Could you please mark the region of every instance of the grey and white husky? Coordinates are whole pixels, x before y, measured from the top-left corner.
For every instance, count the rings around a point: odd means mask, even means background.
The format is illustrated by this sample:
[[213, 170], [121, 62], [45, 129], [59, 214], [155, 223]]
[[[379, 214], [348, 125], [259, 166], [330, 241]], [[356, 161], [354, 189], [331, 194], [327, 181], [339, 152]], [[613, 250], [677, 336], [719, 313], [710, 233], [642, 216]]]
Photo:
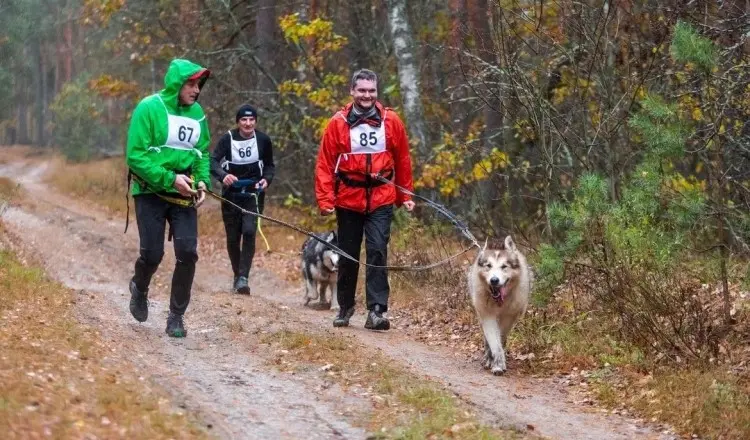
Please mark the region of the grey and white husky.
[[[301, 263], [301, 269], [305, 284], [304, 304], [308, 305], [311, 301], [318, 299], [321, 306], [335, 310], [339, 308], [337, 297], [337, 284], [338, 270], [340, 255], [319, 241], [309, 237], [302, 246]], [[319, 238], [336, 246], [338, 242], [336, 231], [314, 235]], [[326, 292], [330, 286], [330, 303], [326, 301]]]
[[505, 348], [508, 336], [513, 327], [525, 312], [528, 304], [532, 280], [532, 275], [524, 256], [517, 248], [512, 238], [508, 235], [500, 246], [488, 249], [486, 244], [478, 254], [468, 273], [468, 285], [471, 302], [477, 314], [484, 335], [485, 349], [483, 363], [484, 369], [490, 369], [493, 374], [500, 375], [507, 369]]

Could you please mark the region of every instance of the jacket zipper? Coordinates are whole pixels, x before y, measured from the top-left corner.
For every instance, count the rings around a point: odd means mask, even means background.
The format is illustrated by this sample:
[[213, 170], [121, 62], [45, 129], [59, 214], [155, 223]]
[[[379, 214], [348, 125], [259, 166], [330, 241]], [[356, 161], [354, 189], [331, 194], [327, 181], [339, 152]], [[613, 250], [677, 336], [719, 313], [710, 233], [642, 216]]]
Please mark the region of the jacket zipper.
[[372, 189], [371, 184], [371, 178], [370, 176], [371, 172], [372, 158], [370, 154], [366, 154], [366, 177], [365, 175], [366, 182], [366, 204], [365, 215], [369, 214], [371, 202], [371, 193]]

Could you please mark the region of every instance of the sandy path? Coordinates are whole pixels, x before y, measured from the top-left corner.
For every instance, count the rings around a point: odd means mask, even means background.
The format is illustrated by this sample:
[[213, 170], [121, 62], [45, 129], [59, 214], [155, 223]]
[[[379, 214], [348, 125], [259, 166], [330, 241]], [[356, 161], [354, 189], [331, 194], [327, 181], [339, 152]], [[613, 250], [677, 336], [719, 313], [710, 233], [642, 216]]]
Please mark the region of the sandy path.
[[[191, 303], [186, 319], [190, 337], [181, 341], [168, 338], [163, 332], [167, 313], [169, 279], [174, 262], [169, 246], [152, 286], [149, 322], [137, 324], [129, 314], [127, 284], [138, 249], [137, 230], [133, 221], [127, 234], [123, 234], [123, 219], [112, 219], [84, 202], [66, 197], [39, 183], [47, 165], [13, 163], [0, 166], [0, 174], [14, 179], [35, 196], [34, 203], [7, 208], [2, 218], [22, 248], [38, 256], [50, 276], [81, 292], [77, 305], [81, 320], [100, 329], [104, 337], [110, 341], [114, 355], [125, 356], [142, 369], [144, 378], [164, 386], [187, 410], [194, 411], [221, 438], [365, 438], [368, 434], [356, 425], [357, 415], [367, 412], [371, 404], [366, 397], [321, 382], [317, 373], [291, 375], [275, 372], [266, 363], [273, 355], [268, 349], [238, 337], [230, 328], [241, 314], [244, 331], [255, 334], [268, 329], [303, 328], [331, 332], [332, 313], [301, 308], [301, 286], [291, 285], [263, 267], [261, 255], [252, 275], [253, 296], [249, 298], [226, 294], [230, 276], [223, 251], [207, 255], [201, 254]], [[361, 308], [352, 320], [353, 326], [336, 332], [352, 338], [410, 367], [415, 373], [437, 380], [472, 406], [482, 421], [494, 425], [513, 426], [552, 438], [569, 439], [633, 439], [670, 438], [635, 421], [597, 411], [573, 402], [564, 386], [550, 380], [513, 376], [495, 377], [448, 349], [432, 347], [411, 340], [398, 328], [382, 334], [363, 330], [364, 316]]]

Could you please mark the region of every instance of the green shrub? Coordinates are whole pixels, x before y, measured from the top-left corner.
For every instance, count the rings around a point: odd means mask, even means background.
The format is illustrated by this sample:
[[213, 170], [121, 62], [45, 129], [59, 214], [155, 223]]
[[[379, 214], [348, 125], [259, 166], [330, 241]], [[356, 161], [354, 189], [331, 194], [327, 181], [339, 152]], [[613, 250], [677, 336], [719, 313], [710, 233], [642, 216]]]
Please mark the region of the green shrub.
[[104, 102], [94, 91], [88, 89], [83, 79], [78, 81], [66, 84], [50, 105], [50, 109], [53, 115], [51, 132], [56, 143], [68, 159], [77, 162], [87, 161], [103, 150], [110, 149], [108, 144], [111, 143], [110, 134], [103, 119]]

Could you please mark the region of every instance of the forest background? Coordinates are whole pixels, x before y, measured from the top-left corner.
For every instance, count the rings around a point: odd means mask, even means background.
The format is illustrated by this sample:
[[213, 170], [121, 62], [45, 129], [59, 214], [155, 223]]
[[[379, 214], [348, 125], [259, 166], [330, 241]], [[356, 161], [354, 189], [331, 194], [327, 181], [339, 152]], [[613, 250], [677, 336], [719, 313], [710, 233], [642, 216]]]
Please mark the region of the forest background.
[[[349, 79], [354, 69], [369, 68], [379, 73], [379, 98], [403, 117], [411, 138], [416, 190], [457, 212], [481, 238], [514, 235], [535, 266], [534, 312], [519, 345], [525, 352], [560, 350], [562, 335], [596, 333], [604, 343], [590, 348], [562, 343], [564, 350], [593, 356], [600, 365], [625, 366], [648, 375], [661, 368], [711, 374], [709, 395], [730, 401], [739, 409], [748, 402], [747, 295], [750, 275], [750, 0], [647, 1], [393, 0], [384, 1], [292, 0], [5, 0], [0, 7], [0, 144], [60, 149], [70, 161], [82, 162], [123, 153], [130, 112], [139, 99], [161, 88], [164, 71], [173, 57], [188, 58], [213, 70], [200, 99], [215, 138], [233, 126], [236, 107], [249, 102], [259, 110], [259, 128], [272, 136], [278, 169], [273, 195], [278, 205], [313, 214], [312, 178], [320, 135], [331, 115], [349, 100]], [[399, 229], [458, 239], [450, 224], [422, 206], [414, 219], [396, 218]], [[415, 251], [415, 241], [402, 255], [404, 261], [433, 260], [439, 256]], [[455, 283], [456, 266], [432, 292], [461, 290]], [[466, 307], [460, 301], [432, 299], [444, 307]], [[750, 430], [750, 415], [740, 420]]]

